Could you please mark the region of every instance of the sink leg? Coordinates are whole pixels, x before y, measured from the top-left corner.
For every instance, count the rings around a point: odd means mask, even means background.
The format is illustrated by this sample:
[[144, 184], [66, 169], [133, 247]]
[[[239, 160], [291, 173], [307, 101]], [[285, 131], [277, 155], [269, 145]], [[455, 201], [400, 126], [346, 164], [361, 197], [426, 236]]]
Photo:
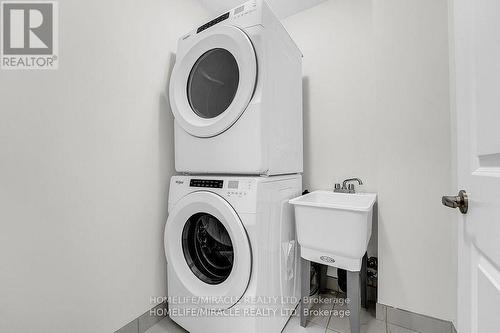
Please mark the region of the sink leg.
[[362, 265], [360, 274], [361, 276], [361, 306], [366, 309], [367, 307], [367, 254], [366, 252], [362, 260]]
[[350, 318], [351, 333], [360, 333], [360, 318], [361, 298], [360, 291], [361, 287], [360, 282], [360, 272], [355, 272], [347, 271], [347, 296], [349, 300], [348, 308], [350, 312], [349, 320]]
[[300, 273], [301, 271], [301, 290], [300, 313], [300, 325], [305, 328], [306, 326], [307, 317], [305, 312], [307, 308], [307, 306], [304, 301], [309, 297], [310, 291], [310, 261], [303, 258], [301, 258]]

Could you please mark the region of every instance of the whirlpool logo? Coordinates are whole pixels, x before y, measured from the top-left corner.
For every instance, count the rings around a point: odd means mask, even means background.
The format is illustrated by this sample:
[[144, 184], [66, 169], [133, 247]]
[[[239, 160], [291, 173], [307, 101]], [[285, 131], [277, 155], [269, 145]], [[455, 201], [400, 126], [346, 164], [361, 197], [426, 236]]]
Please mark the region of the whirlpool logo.
[[58, 9], [57, 2], [53, 1], [26, 2], [20, 1], [3, 1], [1, 4], [1, 15], [0, 13], [2, 31], [1, 36], [1, 42], [0, 63], [2, 69], [57, 69], [58, 65]]

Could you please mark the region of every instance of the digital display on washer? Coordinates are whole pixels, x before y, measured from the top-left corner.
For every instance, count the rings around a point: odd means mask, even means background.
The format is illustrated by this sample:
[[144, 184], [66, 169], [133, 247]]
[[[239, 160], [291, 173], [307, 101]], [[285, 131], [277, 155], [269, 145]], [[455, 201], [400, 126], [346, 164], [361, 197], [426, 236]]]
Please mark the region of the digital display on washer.
[[205, 24], [197, 29], [197, 33], [199, 33], [213, 26], [214, 25], [219, 23], [229, 18], [229, 12], [228, 12]]
[[237, 181], [228, 181], [228, 189], [238, 189], [238, 186], [239, 182]]
[[194, 187], [213, 188], [223, 188], [223, 180], [205, 179], [191, 179], [190, 182], [190, 187]]

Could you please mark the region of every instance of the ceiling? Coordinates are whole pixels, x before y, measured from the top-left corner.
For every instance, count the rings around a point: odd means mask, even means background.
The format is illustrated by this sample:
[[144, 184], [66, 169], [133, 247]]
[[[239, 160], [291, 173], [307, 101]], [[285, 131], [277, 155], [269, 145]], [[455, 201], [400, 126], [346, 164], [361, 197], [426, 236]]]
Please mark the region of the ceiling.
[[[280, 19], [284, 18], [317, 5], [326, 0], [266, 0]], [[230, 9], [235, 7], [245, 2], [245, 0], [198, 0], [210, 11], [216, 15]]]

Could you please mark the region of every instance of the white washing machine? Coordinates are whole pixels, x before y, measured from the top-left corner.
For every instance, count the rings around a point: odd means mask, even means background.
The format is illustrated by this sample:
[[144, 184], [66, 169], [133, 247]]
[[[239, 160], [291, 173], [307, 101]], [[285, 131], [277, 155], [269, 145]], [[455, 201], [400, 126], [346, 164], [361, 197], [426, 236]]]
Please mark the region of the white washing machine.
[[301, 175], [271, 177], [185, 176], [175, 176], [171, 179], [169, 199], [169, 215], [165, 229], [164, 240], [168, 271], [167, 276], [170, 317], [181, 326], [192, 333], [219, 333], [230, 332], [255, 333], [259, 332], [280, 333], [299, 300], [298, 256], [293, 209], [287, 201], [301, 194]]
[[171, 108], [175, 118], [175, 167], [178, 172], [193, 173], [207, 173], [276, 175], [303, 172], [302, 81], [302, 55], [293, 40], [263, 0], [247, 2], [188, 33], [179, 40], [176, 61], [170, 80], [169, 93]]

